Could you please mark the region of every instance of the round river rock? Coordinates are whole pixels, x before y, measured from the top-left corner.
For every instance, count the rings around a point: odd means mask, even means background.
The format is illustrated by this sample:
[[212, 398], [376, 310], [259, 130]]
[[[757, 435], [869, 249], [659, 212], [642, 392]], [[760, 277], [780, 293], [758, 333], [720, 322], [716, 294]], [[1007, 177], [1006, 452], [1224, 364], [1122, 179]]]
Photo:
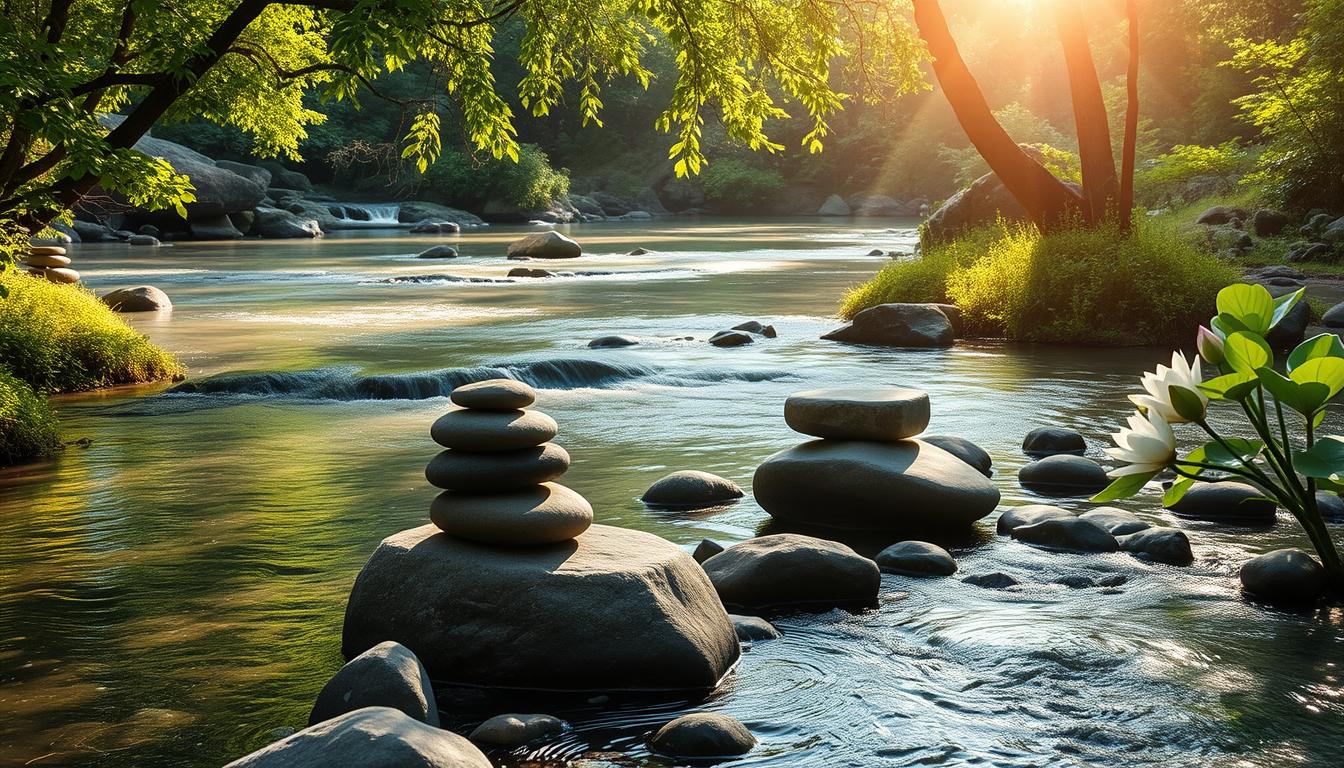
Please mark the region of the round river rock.
[[743, 497], [744, 492], [736, 483], [716, 475], [698, 470], [681, 470], [668, 475], [655, 482], [640, 499], [648, 505], [672, 508], [691, 509], [723, 504]]
[[426, 479], [433, 485], [442, 489], [471, 492], [487, 492], [519, 490], [559, 478], [566, 472], [570, 464], [570, 457], [564, 449], [553, 443], [546, 443], [536, 447], [518, 450], [491, 452], [474, 452], [452, 449], [442, 451], [430, 460], [425, 471]]
[[559, 427], [551, 417], [539, 411], [456, 409], [446, 413], [435, 421], [431, 428], [431, 436], [435, 442], [446, 448], [485, 452], [514, 450], [537, 447], [556, 437]]
[[557, 483], [544, 483], [525, 490], [508, 493], [473, 494], [449, 491], [439, 494], [431, 504], [430, 518], [438, 528], [454, 536], [479, 542], [504, 545], [529, 545], [562, 542], [580, 535], [591, 526], [594, 517], [591, 505], [579, 494]]
[[536, 394], [534, 389], [525, 383], [509, 379], [492, 379], [464, 385], [451, 390], [450, 399], [454, 404], [467, 408], [491, 410], [512, 410], [525, 408], [535, 402]]
[[795, 534], [776, 534], [749, 540], [733, 546], [702, 564], [724, 604], [746, 614], [786, 606], [827, 609], [834, 607], [868, 605], [876, 599], [880, 583], [880, 574], [876, 564], [841, 543]]

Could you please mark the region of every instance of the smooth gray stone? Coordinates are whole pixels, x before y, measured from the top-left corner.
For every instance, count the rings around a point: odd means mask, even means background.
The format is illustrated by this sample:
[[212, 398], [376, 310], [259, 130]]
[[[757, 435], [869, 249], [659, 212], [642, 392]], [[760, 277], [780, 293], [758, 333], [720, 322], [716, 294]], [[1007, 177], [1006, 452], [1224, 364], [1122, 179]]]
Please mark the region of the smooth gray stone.
[[880, 574], [876, 564], [841, 543], [795, 534], [775, 534], [738, 543], [702, 564], [724, 604], [742, 613], [752, 614], [775, 607], [805, 607], [819, 609], [870, 604], [876, 599], [880, 583]]
[[459, 255], [456, 249], [447, 245], [435, 245], [419, 253], [416, 258], [425, 259], [436, 259], [455, 258]]
[[942, 311], [928, 304], [893, 303], [874, 306], [857, 313], [849, 324], [823, 335], [822, 339], [876, 346], [899, 347], [949, 347], [955, 343], [955, 334], [952, 323]]
[[384, 640], [396, 640], [415, 652], [434, 680], [449, 684], [559, 691], [666, 690], [705, 692], [714, 689], [740, 656], [740, 645], [721, 602], [705, 572], [681, 549], [653, 534], [595, 524], [573, 541], [525, 548], [484, 545], [452, 537], [428, 525], [395, 534], [382, 542], [356, 578], [345, 614], [342, 650], [349, 658]]
[[1115, 536], [1123, 536], [1135, 533], [1153, 527], [1148, 523], [1142, 520], [1132, 513], [1113, 507], [1101, 507], [1082, 513], [1079, 517], [1099, 525]]
[[1266, 553], [1249, 560], [1241, 567], [1239, 575], [1243, 590], [1257, 600], [1271, 604], [1291, 606], [1315, 604], [1325, 594], [1327, 583], [1325, 570], [1312, 556], [1302, 550], [1294, 548], [1285, 548]]
[[756, 739], [744, 725], [735, 719], [725, 715], [706, 713], [696, 713], [680, 717], [666, 724], [655, 733], [649, 742], [650, 749], [658, 753], [672, 758], [691, 759], [730, 757], [747, 754], [756, 745]]
[[1012, 537], [1024, 543], [1051, 549], [1079, 552], [1114, 552], [1119, 550], [1119, 545], [1114, 536], [1095, 523], [1075, 517], [1046, 520], [1035, 524], [1017, 527], [1012, 532]]
[[1262, 526], [1272, 525], [1276, 519], [1276, 504], [1263, 496], [1262, 492], [1248, 484], [1230, 481], [1211, 483], [1195, 483], [1170, 510], [1179, 517], [1203, 520], [1233, 525]]
[[777, 639], [783, 635], [769, 622], [759, 617], [729, 614], [729, 618], [732, 622], [736, 635], [741, 642], [759, 642]]
[[692, 509], [718, 505], [734, 501], [743, 497], [745, 493], [736, 483], [713, 474], [696, 470], [682, 470], [670, 474], [655, 482], [640, 498], [644, 503], [654, 506], [684, 509]]
[[984, 449], [971, 441], [961, 437], [941, 435], [926, 435], [920, 438], [924, 442], [943, 449], [978, 471], [987, 477], [992, 477], [992, 458]]
[[1000, 572], [992, 572], [987, 574], [977, 574], [964, 577], [962, 582], [976, 586], [991, 589], [1006, 589], [1020, 584], [1019, 580], [1007, 574]]
[[744, 332], [731, 330], [718, 332], [709, 338], [709, 343], [717, 347], [734, 347], [754, 343], [754, 340], [750, 334]]
[[1073, 430], [1060, 427], [1040, 427], [1032, 430], [1024, 437], [1023, 448], [1024, 453], [1037, 458], [1056, 454], [1080, 454], [1086, 451], [1086, 443], [1082, 435]]
[[1046, 520], [1070, 518], [1075, 517], [1075, 513], [1054, 506], [1033, 504], [1010, 508], [1001, 513], [997, 521], [996, 530], [998, 534], [1004, 535], [1011, 534], [1016, 528], [1027, 525], [1032, 525]]
[[806, 435], [835, 440], [865, 440], [889, 442], [915, 437], [927, 428], [930, 417], [930, 406], [928, 394], [918, 389], [898, 387], [869, 387], [813, 390], [794, 394], [786, 398], [784, 410], [785, 421], [791, 429]]
[[103, 302], [115, 311], [126, 313], [171, 310], [173, 305], [166, 293], [156, 287], [145, 285], [135, 287], [116, 289], [107, 293], [100, 297]]
[[440, 722], [432, 685], [427, 672], [417, 657], [408, 649], [398, 643], [389, 641], [377, 645], [346, 663], [323, 687], [310, 714], [309, 725], [313, 725], [365, 707], [390, 707], [428, 725], [438, 727]]
[[1117, 537], [1121, 549], [1142, 559], [1177, 566], [1187, 566], [1194, 562], [1194, 557], [1188, 537], [1182, 530], [1171, 528], [1151, 527], [1131, 534]]
[[459, 409], [449, 411], [437, 419], [431, 427], [430, 433], [433, 441], [446, 448], [482, 452], [507, 451], [537, 447], [555, 438], [558, 433], [558, 425], [551, 417], [539, 411]]
[[1337, 494], [1326, 491], [1317, 491], [1315, 496], [1317, 503], [1317, 508], [1323, 519], [1334, 522], [1344, 520], [1344, 499]]
[[225, 768], [388, 768], [492, 768], [484, 754], [466, 739], [449, 731], [422, 723], [395, 709], [384, 707], [368, 707], [313, 725], [228, 764]]
[[702, 564], [710, 558], [724, 551], [724, 547], [716, 542], [708, 539], [702, 539], [692, 554], [693, 559], [698, 563]]
[[570, 458], [567, 452], [557, 444], [546, 443], [536, 447], [511, 451], [475, 452], [447, 449], [434, 456], [426, 466], [425, 477], [433, 485], [441, 489], [477, 493], [522, 490], [559, 478], [566, 472], [570, 464]]
[[529, 235], [514, 242], [508, 247], [507, 254], [509, 259], [525, 259], [529, 258], [554, 259], [576, 258], [582, 255], [582, 248], [577, 242], [556, 231], [546, 231]]
[[565, 721], [547, 714], [519, 714], [511, 713], [496, 716], [484, 721], [468, 735], [468, 739], [474, 743], [508, 749], [514, 749], [536, 741], [558, 735], [566, 731], [569, 727]]
[[1021, 486], [1037, 494], [1056, 497], [1091, 495], [1106, 488], [1111, 481], [1103, 467], [1096, 462], [1085, 457], [1065, 454], [1056, 454], [1039, 459], [1023, 467], [1019, 472], [1018, 478]]
[[557, 543], [572, 539], [586, 531], [593, 522], [593, 511], [589, 502], [576, 492], [561, 485], [548, 482], [523, 490], [506, 493], [472, 494], [445, 490], [431, 503], [430, 518], [437, 527], [450, 535], [477, 542], [510, 546], [520, 546]]
[[510, 379], [492, 379], [456, 387], [450, 394], [450, 399], [454, 404], [467, 408], [491, 410], [512, 410], [525, 408], [533, 404], [536, 398], [536, 391], [525, 383]]
[[958, 566], [954, 558], [944, 549], [931, 543], [916, 541], [904, 541], [892, 545], [879, 552], [875, 559], [882, 571], [896, 573], [909, 576], [924, 577], [950, 576], [957, 571]]
[[609, 336], [604, 336], [594, 339], [587, 344], [588, 348], [619, 348], [637, 345], [640, 343], [638, 339], [628, 336], [618, 335], [611, 335]]

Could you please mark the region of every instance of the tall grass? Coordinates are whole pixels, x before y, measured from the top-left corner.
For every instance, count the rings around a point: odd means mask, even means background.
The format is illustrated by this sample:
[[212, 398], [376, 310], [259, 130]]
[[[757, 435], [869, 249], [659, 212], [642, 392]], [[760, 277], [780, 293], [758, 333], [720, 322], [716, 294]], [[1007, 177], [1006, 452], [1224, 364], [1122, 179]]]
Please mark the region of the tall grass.
[[60, 450], [61, 444], [58, 436], [56, 419], [45, 397], [36, 393], [26, 384], [0, 367], [0, 466], [50, 457]]
[[0, 274], [0, 282], [8, 291], [8, 296], [0, 301], [0, 364], [38, 393], [70, 392], [120, 384], [158, 380], [180, 376], [184, 370], [175, 358], [138, 333], [83, 286], [58, 285], [12, 270]]

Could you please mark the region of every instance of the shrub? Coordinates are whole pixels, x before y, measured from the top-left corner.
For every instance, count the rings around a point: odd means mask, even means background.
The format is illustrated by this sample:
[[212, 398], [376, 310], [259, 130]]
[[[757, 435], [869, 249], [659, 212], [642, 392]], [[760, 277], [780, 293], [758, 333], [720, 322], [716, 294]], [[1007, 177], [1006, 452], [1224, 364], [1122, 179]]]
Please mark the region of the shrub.
[[839, 314], [847, 319], [863, 309], [885, 303], [950, 303], [947, 293], [947, 279], [956, 270], [968, 266], [983, 256], [998, 229], [994, 228], [984, 228], [968, 232], [952, 241], [925, 247], [922, 255], [911, 259], [890, 262], [881, 269], [874, 278], [850, 290], [843, 300]]
[[1179, 145], [1147, 164], [1135, 175], [1136, 195], [1144, 204], [1151, 205], [1180, 203], [1208, 195], [1224, 195], [1233, 191], [1240, 179], [1252, 169], [1256, 159], [1255, 154], [1238, 146], [1236, 141], [1229, 141], [1217, 146]]
[[0, 367], [0, 467], [49, 457], [61, 449], [61, 444], [57, 434], [56, 420], [45, 397], [37, 394], [28, 386]]
[[8, 368], [11, 374], [39, 393], [78, 391], [106, 386], [179, 377], [183, 370], [177, 360], [135, 331], [85, 287], [58, 285], [11, 270], [0, 274], [0, 284], [9, 294], [0, 301], [0, 365]]
[[984, 256], [969, 266], [952, 271], [947, 280], [947, 297], [962, 308], [967, 325], [980, 331], [1023, 341], [1125, 345], [1143, 345], [1188, 340], [1195, 327], [1206, 320], [1218, 291], [1236, 278], [1235, 270], [1189, 243], [1176, 229], [1145, 223], [1129, 237], [1112, 227], [1068, 230], [1043, 236], [1028, 226], [1002, 227]]
[[436, 201], [458, 206], [477, 209], [489, 200], [496, 200], [525, 209], [544, 209], [569, 193], [569, 177], [567, 171], [553, 169], [545, 152], [535, 145], [524, 144], [519, 147], [519, 160], [473, 157], [461, 151], [447, 151], [423, 174], [422, 187], [426, 197]]
[[776, 169], [755, 165], [746, 160], [735, 158], [728, 158], [711, 162], [703, 173], [703, 186], [706, 200], [719, 210], [731, 212], [748, 212], [770, 207], [778, 198], [785, 188], [784, 179]]

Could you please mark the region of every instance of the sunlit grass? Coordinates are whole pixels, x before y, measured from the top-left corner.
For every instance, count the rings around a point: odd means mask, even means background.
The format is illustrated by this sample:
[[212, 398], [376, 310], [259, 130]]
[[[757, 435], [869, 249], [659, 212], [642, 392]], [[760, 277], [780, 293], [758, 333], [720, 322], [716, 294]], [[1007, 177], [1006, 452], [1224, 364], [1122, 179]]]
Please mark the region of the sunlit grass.
[[0, 466], [6, 466], [23, 461], [45, 458], [55, 454], [61, 446], [57, 431], [56, 419], [45, 397], [36, 393], [24, 383], [0, 368]]

